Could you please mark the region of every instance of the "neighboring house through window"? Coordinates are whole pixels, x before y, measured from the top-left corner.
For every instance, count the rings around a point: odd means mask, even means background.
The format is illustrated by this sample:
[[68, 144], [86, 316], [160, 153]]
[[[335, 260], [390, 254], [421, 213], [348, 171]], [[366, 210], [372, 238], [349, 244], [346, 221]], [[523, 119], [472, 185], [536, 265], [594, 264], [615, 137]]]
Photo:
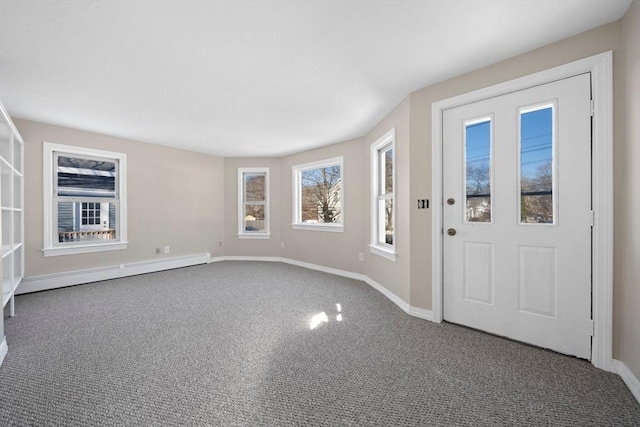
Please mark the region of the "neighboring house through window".
[[48, 256], [122, 249], [127, 248], [126, 217], [126, 154], [48, 143], [44, 143], [43, 155], [45, 200], [44, 205], [44, 255]]
[[339, 157], [321, 161], [293, 166], [293, 227], [297, 229], [306, 229], [342, 232], [344, 228], [343, 171], [343, 158]]
[[388, 132], [371, 145], [370, 153], [371, 161], [371, 194], [372, 198], [371, 207], [371, 239], [370, 248], [371, 252], [394, 261], [396, 260], [396, 248], [395, 221], [396, 217], [395, 188], [395, 128]]
[[243, 239], [270, 239], [269, 200], [269, 168], [238, 168], [238, 238]]

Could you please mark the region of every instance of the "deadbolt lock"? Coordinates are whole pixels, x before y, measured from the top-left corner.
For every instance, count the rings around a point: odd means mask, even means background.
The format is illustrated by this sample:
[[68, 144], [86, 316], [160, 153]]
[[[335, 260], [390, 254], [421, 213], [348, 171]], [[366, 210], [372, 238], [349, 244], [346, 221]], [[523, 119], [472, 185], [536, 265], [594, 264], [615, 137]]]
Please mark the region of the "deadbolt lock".
[[447, 234], [450, 236], [452, 236], [456, 235], [456, 230], [454, 228], [450, 228], [447, 230]]
[[447, 199], [447, 204], [449, 205], [453, 205], [455, 204], [455, 200], [454, 198], [451, 198]]

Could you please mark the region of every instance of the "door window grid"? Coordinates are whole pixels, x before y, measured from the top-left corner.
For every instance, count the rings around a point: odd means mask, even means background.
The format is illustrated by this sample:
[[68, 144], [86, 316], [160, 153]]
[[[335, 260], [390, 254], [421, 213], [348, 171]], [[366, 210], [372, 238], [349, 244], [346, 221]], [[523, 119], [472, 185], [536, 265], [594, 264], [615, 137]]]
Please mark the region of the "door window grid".
[[93, 225], [100, 224], [100, 203], [82, 203], [82, 225]]

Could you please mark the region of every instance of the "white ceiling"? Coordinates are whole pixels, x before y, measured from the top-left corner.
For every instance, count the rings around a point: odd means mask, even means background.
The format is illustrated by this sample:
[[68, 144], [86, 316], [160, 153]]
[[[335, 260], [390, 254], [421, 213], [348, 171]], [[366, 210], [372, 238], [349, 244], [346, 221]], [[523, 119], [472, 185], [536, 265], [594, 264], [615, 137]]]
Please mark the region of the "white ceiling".
[[417, 89], [567, 37], [622, 17], [632, 0], [359, 1], [0, 1], [0, 98], [12, 116], [224, 156], [277, 156], [363, 136], [409, 93]]

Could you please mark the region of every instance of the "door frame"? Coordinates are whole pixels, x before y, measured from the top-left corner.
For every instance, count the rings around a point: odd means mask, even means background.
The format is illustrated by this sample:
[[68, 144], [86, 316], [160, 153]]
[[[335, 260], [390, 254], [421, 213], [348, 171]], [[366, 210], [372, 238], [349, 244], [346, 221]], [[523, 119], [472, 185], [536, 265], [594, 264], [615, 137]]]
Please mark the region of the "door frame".
[[587, 72], [591, 72], [592, 96], [592, 207], [595, 214], [592, 236], [592, 317], [594, 326], [591, 354], [591, 363], [598, 368], [608, 371], [612, 369], [613, 266], [613, 84], [612, 51], [602, 53], [523, 77], [432, 103], [432, 196], [433, 202], [432, 225], [432, 317], [434, 322], [439, 323], [443, 321], [443, 236], [443, 112], [448, 109], [563, 79]]

